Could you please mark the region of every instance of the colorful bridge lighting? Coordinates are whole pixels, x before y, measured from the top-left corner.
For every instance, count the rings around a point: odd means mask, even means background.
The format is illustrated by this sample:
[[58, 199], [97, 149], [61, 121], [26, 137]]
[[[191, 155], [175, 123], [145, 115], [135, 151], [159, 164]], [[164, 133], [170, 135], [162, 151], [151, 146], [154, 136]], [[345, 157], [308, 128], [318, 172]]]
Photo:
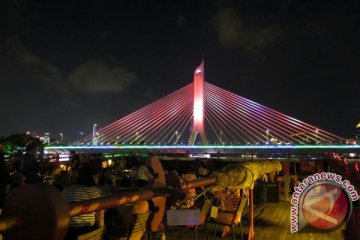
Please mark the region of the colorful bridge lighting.
[[[174, 92], [102, 128], [97, 129], [97, 135], [90, 134], [77, 141], [74, 145], [145, 145], [149, 146], [156, 145], [226, 145], [233, 146], [290, 145], [324, 145], [341, 143], [343, 139], [319, 128], [296, 119], [211, 84], [204, 81], [204, 63], [194, 70], [194, 82], [189, 84]], [[176, 131], [176, 137], [173, 136]]]

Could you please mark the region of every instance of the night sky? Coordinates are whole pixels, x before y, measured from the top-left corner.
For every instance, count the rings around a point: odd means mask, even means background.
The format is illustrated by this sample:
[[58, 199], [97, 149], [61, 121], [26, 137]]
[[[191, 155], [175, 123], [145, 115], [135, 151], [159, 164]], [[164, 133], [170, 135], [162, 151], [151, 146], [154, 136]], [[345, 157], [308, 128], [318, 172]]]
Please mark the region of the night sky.
[[29, 131], [35, 131], [39, 133], [50, 132], [52, 138], [59, 138], [59, 133], [63, 132], [66, 142], [80, 138], [80, 132], [91, 133], [93, 123], [104, 126], [190, 83], [195, 69], [204, 57], [206, 81], [242, 96], [345, 138], [352, 138], [355, 134], [355, 126], [360, 120], [360, 80], [360, 1], [293, 1], [289, 0], [277, 1], [261, 0], [235, 1], [162, 1], [158, 0], [100, 1], [53, 1], [5, 0], [0, 2], [0, 77], [1, 81], [0, 96], [0, 136]]

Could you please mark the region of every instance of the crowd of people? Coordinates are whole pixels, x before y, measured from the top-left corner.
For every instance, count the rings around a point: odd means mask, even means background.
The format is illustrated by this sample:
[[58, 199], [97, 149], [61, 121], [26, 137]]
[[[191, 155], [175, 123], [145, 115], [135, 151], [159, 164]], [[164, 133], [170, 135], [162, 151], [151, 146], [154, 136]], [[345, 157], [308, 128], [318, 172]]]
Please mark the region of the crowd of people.
[[[3, 150], [0, 145], [0, 210], [7, 195], [14, 189], [24, 184], [28, 184], [45, 182], [53, 186], [63, 193], [66, 200], [70, 202], [87, 200], [105, 196], [109, 196], [126, 191], [140, 190], [151, 187], [155, 181], [156, 175], [151, 167], [148, 167], [152, 155], [150, 154], [146, 157], [140, 157], [135, 154], [126, 158], [125, 157], [113, 159], [113, 164], [107, 168], [103, 168], [103, 158], [101, 154], [97, 153], [88, 154], [87, 156], [81, 156], [74, 151], [70, 151], [69, 161], [65, 170], [60, 171], [45, 171], [55, 166], [59, 166], [59, 163], [49, 167], [49, 163], [45, 163], [38, 160], [37, 156], [38, 150], [35, 144], [29, 143], [26, 147], [24, 155], [19, 152], [14, 155], [13, 167], [5, 167]], [[77, 236], [95, 229], [106, 224], [106, 239], [111, 239], [112, 235], [117, 235], [124, 231], [128, 228], [130, 223], [129, 219], [134, 213], [134, 205], [125, 205], [114, 209], [110, 209], [105, 212], [102, 211], [85, 214], [71, 218], [69, 228], [66, 239], [76, 239]], [[191, 165], [186, 165], [177, 173], [179, 177], [185, 181], [196, 179], [196, 175], [201, 176], [205, 176], [208, 172], [203, 164], [197, 173]], [[184, 193], [185, 201], [192, 201], [195, 197], [195, 190], [189, 190]], [[44, 173], [47, 172], [47, 178], [52, 178], [52, 181], [44, 181]], [[175, 172], [180, 169], [172, 169]]]

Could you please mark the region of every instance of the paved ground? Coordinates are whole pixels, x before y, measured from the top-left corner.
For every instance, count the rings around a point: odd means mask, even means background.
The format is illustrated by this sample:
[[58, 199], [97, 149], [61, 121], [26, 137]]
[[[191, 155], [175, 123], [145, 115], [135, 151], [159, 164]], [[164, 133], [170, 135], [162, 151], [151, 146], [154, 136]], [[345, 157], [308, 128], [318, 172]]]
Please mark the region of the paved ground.
[[[303, 229], [301, 232], [293, 234], [289, 232], [290, 218], [290, 203], [285, 201], [281, 201], [278, 203], [259, 204], [255, 206], [255, 240], [286, 240], [290, 239], [295, 240], [343, 240], [342, 231], [344, 227], [332, 232], [322, 232], [307, 228]], [[194, 229], [190, 228], [175, 226], [168, 227], [167, 240], [173, 240], [184, 239], [188, 240], [195, 239], [194, 234]], [[246, 210], [243, 215], [243, 229], [246, 235], [248, 228], [248, 215]], [[222, 239], [213, 235], [214, 231], [214, 227], [210, 227], [209, 234], [211, 239]], [[198, 234], [198, 239], [202, 239], [202, 228]], [[232, 239], [231, 234], [229, 234], [223, 239]], [[240, 239], [237, 233], [237, 239]], [[245, 236], [244, 239], [248, 239]], [[219, 232], [219, 228], [217, 232]]]

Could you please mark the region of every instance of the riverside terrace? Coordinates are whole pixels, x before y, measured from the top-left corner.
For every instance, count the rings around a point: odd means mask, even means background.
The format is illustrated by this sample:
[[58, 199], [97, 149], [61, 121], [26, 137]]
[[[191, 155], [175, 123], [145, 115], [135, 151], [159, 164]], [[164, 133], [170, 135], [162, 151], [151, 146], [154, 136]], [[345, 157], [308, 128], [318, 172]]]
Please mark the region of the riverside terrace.
[[[327, 240], [358, 239], [352, 237], [351, 233], [348, 229], [348, 233], [350, 237], [346, 238], [345, 225], [338, 229], [328, 232], [306, 228], [302, 231], [298, 233], [290, 233], [290, 213], [289, 215], [290, 203], [287, 201], [283, 201], [285, 195], [281, 194], [281, 200], [277, 203], [255, 203], [254, 208], [254, 218], [255, 234], [253, 239], [260, 240], [285, 240], [289, 239], [296, 240], [301, 240], [305, 239], [310, 240], [315, 239]], [[185, 239], [194, 239], [194, 232], [192, 227], [180, 226], [172, 226], [167, 228], [166, 239], [170, 240]], [[244, 239], [247, 239], [249, 219], [249, 213], [247, 208], [245, 208], [242, 218], [242, 222], [244, 234]], [[218, 235], [221, 230], [221, 228], [210, 225], [209, 228], [209, 239], [215, 240], [220, 238]], [[231, 233], [222, 239], [232, 239]], [[201, 228], [198, 233], [201, 239], [203, 233]], [[352, 214], [359, 214], [358, 209], [357, 212]], [[358, 231], [355, 229], [350, 229], [353, 231]], [[156, 239], [160, 239], [158, 235]], [[236, 236], [238, 237], [238, 232]]]
[[[342, 231], [345, 226], [335, 231], [324, 232], [308, 228], [303, 229], [301, 232], [293, 234], [289, 233], [289, 210], [290, 206], [289, 199], [289, 195], [282, 193], [286, 187], [281, 184], [269, 185], [265, 188], [258, 184], [249, 196], [249, 208], [245, 207], [241, 215], [242, 223], [244, 231], [244, 236], [248, 235], [249, 239], [343, 239], [343, 235], [348, 237], [345, 239], [356, 239], [354, 233], [356, 233], [358, 211], [355, 207], [353, 217], [346, 226], [346, 230], [344, 235]], [[16, 204], [9, 207], [5, 204], [2, 221], [0, 223], [0, 231], [2, 232], [8, 229], [17, 228], [16, 231], [7, 230], [10, 232], [19, 234], [29, 231], [43, 231], [45, 225], [49, 227], [54, 223], [53, 215], [49, 215], [49, 211], [44, 211], [43, 207], [50, 206], [46, 204], [38, 204], [32, 205], [37, 201], [30, 197], [39, 196], [39, 194], [31, 194], [24, 198], [24, 192], [20, 191], [12, 195], [8, 201], [10, 205], [16, 203], [22, 203], [16, 206]], [[155, 189], [146, 191], [126, 193], [104, 199], [97, 203], [91, 202], [97, 206], [93, 207], [84, 203], [76, 203], [69, 206], [65, 203], [59, 211], [63, 214], [70, 210], [70, 216], [75, 216], [82, 213], [116, 206], [120, 204], [130, 203], [142, 199], [153, 199], [157, 196], [163, 196], [164, 192], [158, 192]], [[187, 237], [193, 240], [193, 229], [188, 227], [168, 226], [166, 231], [167, 239], [178, 239], [178, 237]], [[216, 178], [211, 177], [201, 179], [188, 182], [179, 183], [180, 189], [190, 189], [196, 187], [217, 184]], [[326, 166], [332, 168], [338, 166], [337, 170], [347, 172], [346, 167], [348, 166], [342, 159], [334, 158]], [[25, 231], [24, 226], [31, 224], [37, 224], [37, 221], [29, 221], [28, 217], [32, 214], [41, 215], [45, 220], [41, 226], [29, 228]], [[283, 161], [285, 177], [289, 172], [289, 161]], [[58, 208], [61, 201], [61, 195], [57, 195], [56, 200], [55, 209]], [[58, 231], [64, 233], [66, 225], [58, 225]], [[43, 196], [50, 196], [42, 194], [42, 201], [51, 201], [52, 197], [48, 198]], [[319, 160], [317, 170], [321, 170], [324, 167]], [[209, 233], [212, 237], [214, 228], [209, 225]], [[39, 239], [62, 239], [61, 238], [50, 238], [36, 238]], [[23, 236], [18, 238], [7, 238], [10, 239], [24, 239]], [[27, 232], [27, 237], [35, 232]], [[166, 209], [159, 206], [160, 212]], [[267, 171], [272, 172], [271, 168], [267, 168]], [[212, 239], [218, 239], [216, 234]], [[255, 162], [262, 163], [257, 161], [251, 161], [250, 164]], [[46, 221], [46, 217], [50, 217], [49, 221]], [[39, 213], [48, 212], [44, 215]], [[267, 189], [265, 192], [260, 189]], [[303, 174], [300, 170], [298, 174]], [[28, 206], [33, 206], [30, 210]], [[25, 216], [24, 211], [28, 213]], [[201, 234], [201, 228], [198, 233]], [[345, 167], [338, 167], [341, 165]]]
[[[313, 229], [309, 227], [304, 229], [300, 232], [296, 233], [292, 233], [289, 231], [290, 227], [290, 213], [289, 215], [290, 204], [288, 201], [284, 201], [284, 197], [282, 193], [281, 197], [281, 201], [277, 203], [259, 203], [254, 205], [254, 219], [255, 233], [254, 240], [311, 240], [341, 240], [345, 239], [345, 225], [333, 231], [324, 231]], [[178, 226], [169, 227], [167, 237], [172, 240], [181, 239], [194, 239], [194, 233], [189, 228]], [[247, 230], [249, 214], [247, 209], [244, 210], [242, 219], [245, 239], [248, 234], [248, 230]], [[209, 230], [209, 239], [215, 240], [216, 239], [220, 239], [219, 235], [220, 228], [215, 229], [214, 225], [209, 227], [214, 227]], [[231, 233], [222, 239], [232, 239]], [[356, 238], [348, 237], [347, 239], [358, 239]], [[198, 235], [202, 237], [202, 232]], [[215, 230], [217, 230], [217, 235], [215, 231]]]

